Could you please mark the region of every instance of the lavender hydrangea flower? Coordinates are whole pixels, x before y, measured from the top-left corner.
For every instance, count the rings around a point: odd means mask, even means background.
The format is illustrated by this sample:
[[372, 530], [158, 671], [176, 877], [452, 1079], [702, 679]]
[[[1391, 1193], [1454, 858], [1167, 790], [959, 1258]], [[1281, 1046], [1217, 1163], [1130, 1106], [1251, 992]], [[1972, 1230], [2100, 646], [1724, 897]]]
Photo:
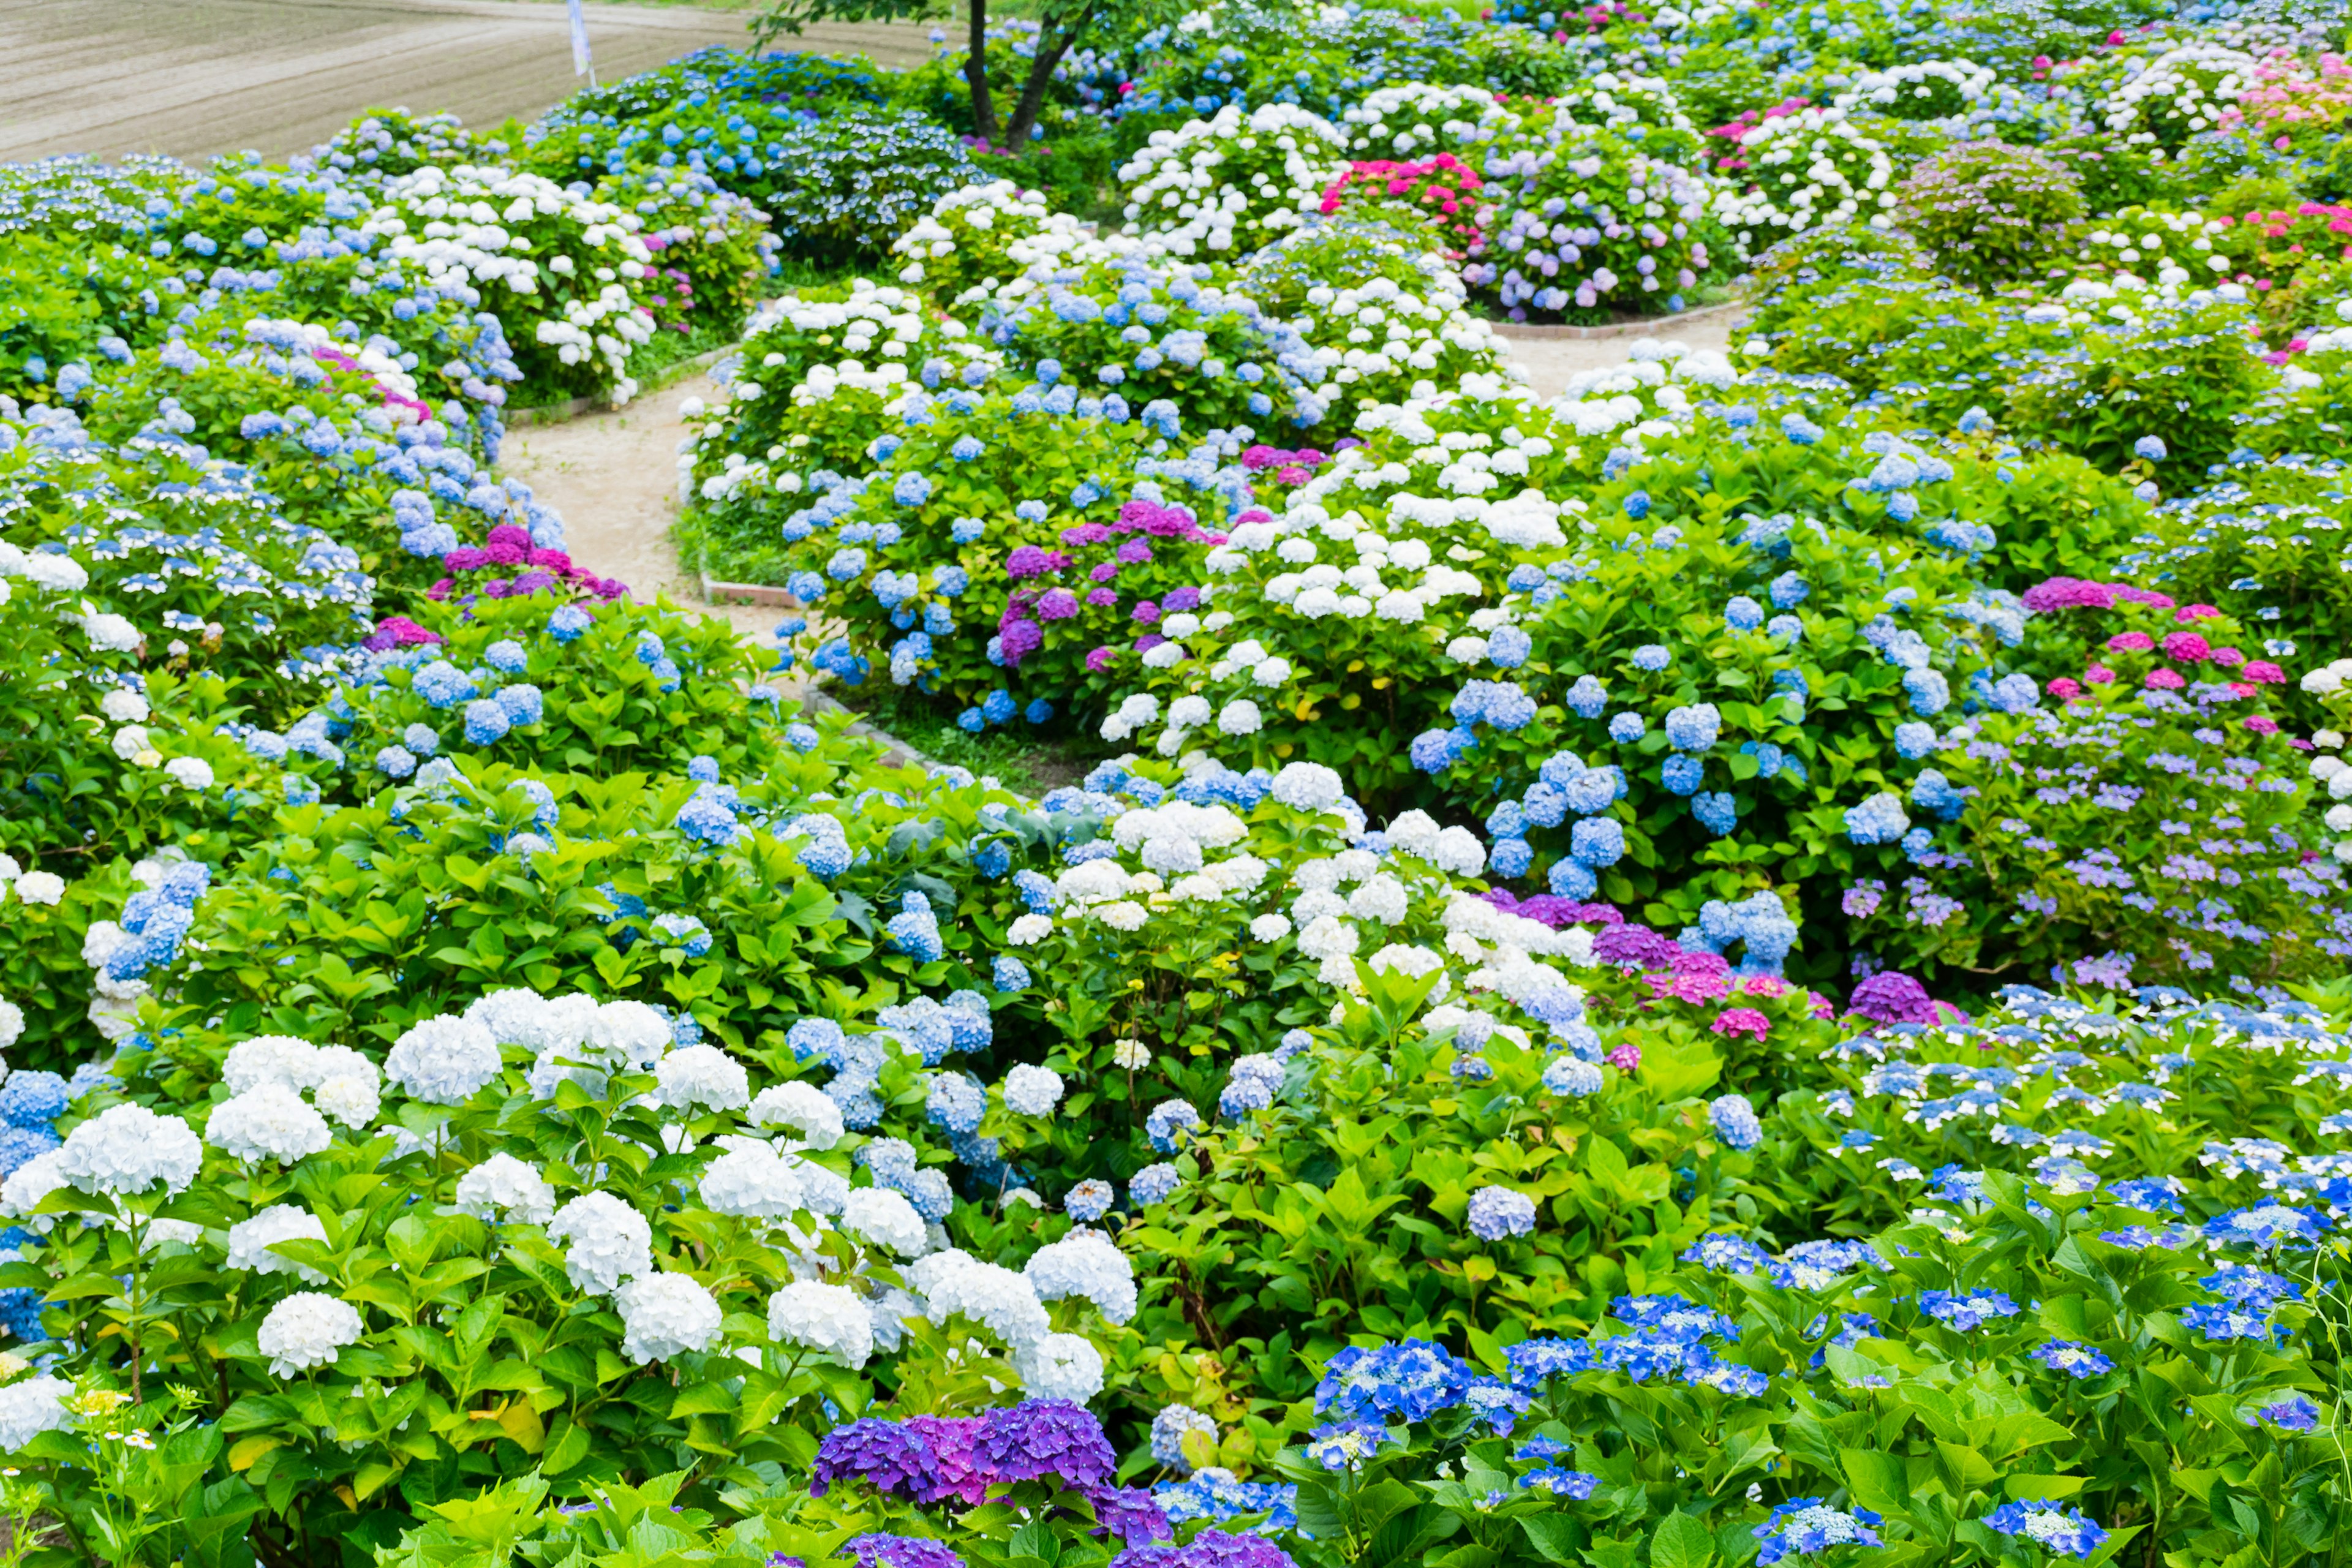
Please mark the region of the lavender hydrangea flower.
[[1535, 1226], [1537, 1213], [1534, 1201], [1522, 1193], [1506, 1187], [1491, 1186], [1481, 1188], [1470, 1197], [1466, 1224], [1474, 1236], [1483, 1241], [1493, 1242], [1530, 1233]]
[[1009, 1408], [987, 1411], [973, 1447], [974, 1468], [993, 1481], [1018, 1481], [1054, 1478], [1075, 1489], [1108, 1484], [1116, 1468], [1116, 1458], [1097, 1420], [1081, 1406], [1066, 1400], [1031, 1400]]

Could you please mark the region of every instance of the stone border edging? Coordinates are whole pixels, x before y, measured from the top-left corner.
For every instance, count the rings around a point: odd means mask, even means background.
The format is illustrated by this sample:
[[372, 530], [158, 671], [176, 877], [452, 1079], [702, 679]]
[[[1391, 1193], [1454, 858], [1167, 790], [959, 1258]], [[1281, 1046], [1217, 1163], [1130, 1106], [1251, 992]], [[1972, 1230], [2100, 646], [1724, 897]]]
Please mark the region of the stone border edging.
[[704, 602], [708, 605], [733, 602], [785, 608], [800, 608], [800, 603], [787, 589], [776, 586], [733, 583], [711, 579], [706, 571], [698, 570]]
[[819, 689], [813, 687], [803, 689], [800, 699], [804, 708], [819, 711], [836, 710], [851, 715], [851, 721], [846, 730], [850, 735], [873, 741], [884, 748], [886, 764], [912, 766], [928, 770], [941, 766], [934, 760], [887, 731], [856, 716], [856, 711]]
[[1713, 321], [1748, 310], [1746, 300], [1734, 301], [1643, 321], [1597, 326], [1551, 325], [1494, 321], [1488, 323], [1499, 337], [1517, 341], [1570, 340], [1584, 341], [1669, 336], [1677, 326]]
[[[572, 399], [562, 404], [513, 411], [504, 416], [507, 428], [562, 424], [592, 413], [614, 411], [607, 399], [593, 395]], [[739, 342], [710, 350], [665, 368], [655, 381], [639, 388], [640, 397], [666, 387], [694, 374], [708, 370], [725, 355], [741, 348]]]

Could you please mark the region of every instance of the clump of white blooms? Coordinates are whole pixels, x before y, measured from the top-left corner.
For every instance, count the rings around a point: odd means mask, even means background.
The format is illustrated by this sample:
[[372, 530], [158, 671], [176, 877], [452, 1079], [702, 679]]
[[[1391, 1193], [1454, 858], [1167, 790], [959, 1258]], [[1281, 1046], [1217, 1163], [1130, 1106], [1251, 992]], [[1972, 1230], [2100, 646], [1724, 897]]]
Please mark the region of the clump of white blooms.
[[485, 1026], [467, 1018], [444, 1016], [424, 1020], [401, 1034], [385, 1060], [384, 1076], [415, 1100], [444, 1106], [462, 1103], [498, 1077], [501, 1063], [499, 1045]]
[[381, 1075], [375, 1065], [360, 1052], [345, 1046], [316, 1047], [294, 1037], [260, 1035], [231, 1047], [224, 1064], [223, 1078], [234, 1096], [241, 1098], [268, 1084], [310, 1093], [319, 1112], [350, 1128], [364, 1127], [373, 1121], [380, 1108]]
[[1015, 1357], [1013, 1363], [1031, 1396], [1041, 1399], [1062, 1399], [1083, 1404], [1102, 1391], [1105, 1365], [1098, 1350], [1084, 1337], [1066, 1333], [1049, 1333]]
[[724, 1313], [708, 1289], [686, 1275], [653, 1272], [623, 1284], [613, 1297], [625, 1329], [622, 1352], [638, 1364], [667, 1360], [681, 1352], [709, 1351], [719, 1337]]
[[1407, 160], [1488, 142], [1516, 123], [1515, 117], [1493, 91], [1478, 87], [1408, 83], [1377, 89], [1341, 114], [1341, 123], [1352, 152], [1363, 157]]
[[1152, 236], [1176, 255], [1254, 249], [1300, 223], [1300, 213], [1314, 206], [1345, 163], [1349, 138], [1328, 121], [1293, 105], [1268, 102], [1245, 114], [1238, 105], [1226, 104], [1213, 118], [1152, 132], [1147, 144], [1117, 173], [1129, 198], [1124, 213], [1131, 233]]
[[930, 283], [939, 298], [989, 275], [1018, 274], [1041, 265], [1051, 266], [1084, 240], [1086, 235], [1075, 215], [1055, 212], [1038, 192], [1024, 192], [1009, 179], [967, 185], [941, 195], [891, 247], [892, 254], [908, 258], [897, 275], [899, 282], [912, 286]]
[[920, 1260], [904, 1271], [909, 1287], [922, 1302], [929, 1321], [940, 1326], [958, 1316], [986, 1329], [1016, 1351], [1037, 1342], [1051, 1331], [1050, 1318], [1033, 1284], [1024, 1275], [1000, 1266], [979, 1262], [959, 1249], [949, 1248]]
[[1738, 143], [1738, 183], [1717, 199], [1714, 216], [1738, 235], [1743, 245], [1757, 251], [1790, 236], [1863, 219], [1880, 228], [1892, 223], [1895, 164], [1885, 144], [1855, 123], [1843, 109], [1809, 107], [1762, 121], [1744, 132]]
[[863, 1367], [874, 1349], [872, 1320], [866, 1303], [849, 1288], [811, 1280], [801, 1280], [783, 1287], [770, 1299], [768, 1332], [774, 1342], [827, 1356], [854, 1370]]
[[554, 1190], [536, 1169], [513, 1155], [496, 1152], [459, 1178], [455, 1194], [456, 1205], [464, 1213], [487, 1220], [504, 1219], [517, 1223], [545, 1225], [555, 1214]]
[[0, 1182], [0, 1208], [38, 1233], [47, 1234], [55, 1225], [55, 1215], [35, 1212], [43, 1201], [68, 1183], [62, 1170], [62, 1150], [51, 1150], [33, 1157]]
[[750, 1121], [757, 1127], [782, 1126], [793, 1129], [804, 1147], [823, 1151], [839, 1142], [845, 1129], [839, 1107], [819, 1089], [804, 1081], [793, 1080], [764, 1089], [750, 1105]]
[[715, 1110], [742, 1110], [751, 1101], [746, 1068], [717, 1047], [703, 1043], [675, 1050], [663, 1057], [656, 1067], [657, 1096], [665, 1105], [685, 1112], [698, 1107]]
[[509, 323], [509, 336], [530, 338], [554, 350], [561, 364], [597, 368], [616, 405], [634, 395], [636, 385], [626, 372], [635, 348], [651, 341], [655, 322], [637, 295], [651, 261], [638, 215], [559, 185], [543, 176], [499, 168], [427, 164], [390, 183], [363, 232], [387, 237], [386, 258], [421, 267], [431, 282], [455, 294], [471, 288]]
[[851, 1235], [904, 1257], [918, 1257], [927, 1247], [926, 1225], [907, 1197], [894, 1190], [868, 1186], [850, 1191], [842, 1215], [842, 1225]]
[[702, 1202], [715, 1213], [741, 1217], [781, 1219], [811, 1205], [793, 1167], [774, 1149], [755, 1140], [740, 1139], [705, 1168], [698, 1188]]
[[1079, 1226], [1062, 1239], [1041, 1247], [1027, 1262], [1024, 1273], [1040, 1300], [1052, 1301], [1069, 1297], [1084, 1298], [1095, 1305], [1108, 1322], [1122, 1325], [1132, 1318], [1139, 1301], [1132, 1264], [1103, 1232]]
[[194, 1181], [203, 1163], [203, 1143], [184, 1121], [131, 1104], [113, 1106], [74, 1129], [57, 1155], [56, 1173], [63, 1182], [85, 1193], [112, 1196], [139, 1194], [159, 1184], [171, 1195], [185, 1190]]
[[214, 1106], [206, 1123], [205, 1141], [235, 1159], [249, 1163], [268, 1159], [289, 1164], [329, 1148], [334, 1138], [326, 1121], [294, 1089], [282, 1082], [268, 1080]]
[[63, 1401], [76, 1394], [72, 1382], [50, 1376], [35, 1376], [0, 1386], [0, 1451], [16, 1452], [44, 1432], [67, 1429], [72, 1423], [72, 1415], [64, 1407]]
[[230, 1226], [227, 1235], [227, 1267], [268, 1275], [294, 1272], [310, 1283], [324, 1283], [327, 1276], [314, 1268], [269, 1250], [279, 1242], [299, 1239], [327, 1241], [323, 1222], [306, 1209], [292, 1204], [277, 1204], [259, 1211], [247, 1220]]
[[1060, 1076], [1050, 1068], [1020, 1063], [1009, 1070], [1003, 1085], [1003, 1101], [1008, 1110], [1021, 1115], [1042, 1116], [1051, 1114], [1064, 1093], [1064, 1082]]
[[257, 1333], [257, 1347], [269, 1359], [271, 1373], [283, 1379], [333, 1363], [341, 1348], [358, 1342], [364, 1331], [359, 1312], [347, 1302], [318, 1291], [299, 1291], [281, 1300], [269, 1310]]
[[610, 1294], [625, 1278], [651, 1273], [651, 1226], [644, 1215], [611, 1194], [593, 1192], [572, 1199], [557, 1211], [545, 1226], [549, 1239], [568, 1243], [564, 1258], [567, 1274], [574, 1285], [593, 1294]]

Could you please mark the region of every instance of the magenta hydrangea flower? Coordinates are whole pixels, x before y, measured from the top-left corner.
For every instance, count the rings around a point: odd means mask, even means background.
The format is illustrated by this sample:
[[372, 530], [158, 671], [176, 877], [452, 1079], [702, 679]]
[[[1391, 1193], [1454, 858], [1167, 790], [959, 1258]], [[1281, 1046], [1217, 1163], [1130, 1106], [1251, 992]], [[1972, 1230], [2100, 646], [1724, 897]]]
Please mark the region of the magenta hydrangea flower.
[[950, 1417], [916, 1415], [903, 1424], [926, 1441], [934, 1458], [936, 1491], [921, 1501], [943, 1500], [950, 1495], [969, 1505], [975, 1507], [985, 1500], [988, 1483], [976, 1466], [974, 1449], [982, 1423], [979, 1417]]

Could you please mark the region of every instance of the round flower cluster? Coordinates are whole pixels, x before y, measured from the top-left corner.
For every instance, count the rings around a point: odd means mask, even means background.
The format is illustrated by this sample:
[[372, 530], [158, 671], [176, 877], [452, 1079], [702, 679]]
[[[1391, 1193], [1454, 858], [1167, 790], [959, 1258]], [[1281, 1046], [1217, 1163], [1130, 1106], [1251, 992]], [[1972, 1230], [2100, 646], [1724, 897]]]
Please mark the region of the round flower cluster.
[[1051, 267], [1086, 237], [1076, 216], [1053, 210], [1037, 192], [1024, 192], [1007, 179], [960, 188], [938, 198], [929, 210], [892, 244], [892, 254], [908, 258], [898, 274], [898, 280], [944, 304], [958, 300], [968, 290], [990, 286], [1039, 266]]
[[1146, 145], [1117, 172], [1128, 197], [1125, 215], [1131, 232], [1151, 236], [1177, 256], [1252, 250], [1298, 225], [1302, 214], [1315, 209], [1344, 162], [1349, 139], [1330, 122], [1295, 106], [1275, 103], [1247, 112], [1230, 103], [1207, 121], [1193, 120], [1175, 131], [1154, 131]]
[[1861, 222], [1878, 228], [1890, 226], [1895, 203], [1894, 161], [1887, 145], [1841, 108], [1808, 106], [1782, 114], [1766, 116], [1737, 134], [1735, 150], [1717, 163], [1729, 184], [1713, 204], [1711, 216], [1736, 233], [1750, 252], [1813, 228]]
[[640, 299], [651, 258], [641, 237], [637, 215], [573, 192], [541, 176], [492, 167], [425, 165], [386, 184], [383, 203], [366, 230], [384, 238], [389, 258], [420, 267], [436, 287], [471, 289], [501, 315], [526, 375], [555, 384], [574, 384], [625, 403], [636, 390], [627, 368], [634, 351], [651, 338], [654, 321]]
[[1615, 306], [1644, 310], [1670, 309], [1714, 264], [1701, 230], [1715, 195], [1709, 179], [1677, 162], [1653, 154], [1648, 142], [1579, 125], [1562, 117], [1538, 136], [1498, 143], [1482, 164], [1487, 182], [1476, 216], [1484, 237], [1469, 247], [1463, 278], [1520, 321], [1536, 312], [1594, 311]]

